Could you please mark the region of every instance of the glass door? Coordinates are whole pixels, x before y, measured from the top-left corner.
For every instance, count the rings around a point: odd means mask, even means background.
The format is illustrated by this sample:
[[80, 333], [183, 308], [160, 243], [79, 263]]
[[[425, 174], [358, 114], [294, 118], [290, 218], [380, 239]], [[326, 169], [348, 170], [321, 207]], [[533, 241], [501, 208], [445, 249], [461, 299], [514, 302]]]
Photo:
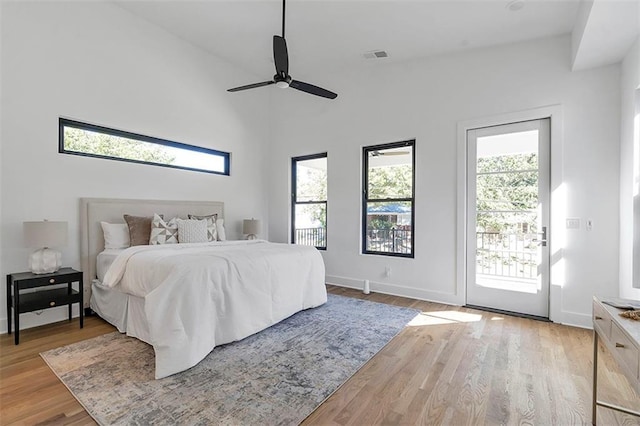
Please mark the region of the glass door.
[[544, 119], [470, 130], [467, 136], [468, 179], [467, 184], [467, 304], [549, 318], [549, 246], [547, 240], [549, 233], [550, 154], [549, 119]]

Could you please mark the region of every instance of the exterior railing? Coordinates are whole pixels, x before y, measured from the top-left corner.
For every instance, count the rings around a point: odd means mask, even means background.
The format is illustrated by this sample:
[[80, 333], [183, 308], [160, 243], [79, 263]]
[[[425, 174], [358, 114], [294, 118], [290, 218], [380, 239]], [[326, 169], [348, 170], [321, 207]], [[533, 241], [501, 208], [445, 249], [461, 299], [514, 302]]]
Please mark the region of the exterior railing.
[[313, 246], [322, 248], [326, 248], [326, 228], [322, 227], [317, 228], [299, 228], [295, 230], [295, 242], [296, 244]]
[[407, 254], [411, 253], [412, 237], [412, 231], [403, 229], [379, 229], [367, 228], [367, 250], [382, 252]]
[[477, 232], [476, 259], [476, 273], [479, 274], [514, 278], [535, 279], [538, 275], [537, 265], [538, 251], [538, 244], [536, 240], [539, 234], [533, 233], [510, 233], [488, 232]]

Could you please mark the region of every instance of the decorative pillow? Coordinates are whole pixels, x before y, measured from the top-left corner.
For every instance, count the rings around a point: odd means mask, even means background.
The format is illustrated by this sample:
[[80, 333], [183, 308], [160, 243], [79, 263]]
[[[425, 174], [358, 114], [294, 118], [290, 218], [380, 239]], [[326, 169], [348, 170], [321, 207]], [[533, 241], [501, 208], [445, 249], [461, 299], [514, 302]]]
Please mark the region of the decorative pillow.
[[216, 220], [216, 223], [217, 237], [219, 241], [226, 241], [226, 234], [224, 226], [224, 219], [220, 218]]
[[155, 213], [151, 225], [149, 245], [168, 244], [174, 244], [178, 243], [178, 227], [176, 218], [172, 218], [169, 222], [165, 222], [161, 216]]
[[197, 243], [208, 242], [207, 233], [207, 222], [204, 220], [189, 220], [177, 219], [178, 231], [178, 239], [179, 243]]
[[207, 233], [208, 241], [217, 241], [217, 233], [216, 226], [217, 214], [207, 215], [201, 216], [188, 214], [188, 219], [202, 220], [206, 220], [207, 224]]
[[[130, 241], [131, 246], [142, 245], [148, 245], [150, 240], [152, 217], [147, 217], [133, 216], [125, 214], [124, 217], [129, 229]], [[158, 215], [162, 218], [164, 216]]]
[[105, 244], [105, 249], [117, 249], [128, 248], [130, 245], [130, 240], [129, 229], [127, 225], [123, 223], [114, 224], [106, 222], [101, 222], [101, 225], [103, 232]]

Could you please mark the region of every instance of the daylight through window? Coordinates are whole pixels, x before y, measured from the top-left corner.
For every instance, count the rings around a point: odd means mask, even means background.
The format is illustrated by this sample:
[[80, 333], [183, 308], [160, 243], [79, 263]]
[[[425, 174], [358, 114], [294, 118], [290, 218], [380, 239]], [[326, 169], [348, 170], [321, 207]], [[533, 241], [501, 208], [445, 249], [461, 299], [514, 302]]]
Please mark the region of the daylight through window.
[[292, 158], [292, 224], [291, 241], [296, 244], [315, 246], [320, 249], [326, 249], [327, 245], [326, 233], [327, 227], [327, 153]]
[[414, 148], [415, 140], [367, 147], [363, 148], [363, 208], [362, 251], [366, 254], [379, 254], [404, 257], [414, 257], [414, 167], [415, 163]]
[[224, 152], [170, 141], [118, 130], [60, 118], [59, 123], [59, 153], [87, 156], [174, 168], [210, 173], [230, 175], [230, 154]]

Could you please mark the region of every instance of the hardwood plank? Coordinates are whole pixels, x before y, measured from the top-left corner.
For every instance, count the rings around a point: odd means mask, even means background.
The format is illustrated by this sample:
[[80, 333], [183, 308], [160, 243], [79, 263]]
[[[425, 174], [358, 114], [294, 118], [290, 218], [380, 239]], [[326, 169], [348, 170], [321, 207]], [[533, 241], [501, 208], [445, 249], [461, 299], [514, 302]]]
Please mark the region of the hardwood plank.
[[[356, 290], [328, 285], [329, 293], [417, 309], [423, 312], [413, 325], [407, 327], [304, 421], [304, 425], [418, 424], [577, 424], [590, 423], [592, 353], [592, 332], [588, 330], [434, 303], [375, 293], [365, 295]], [[0, 335], [0, 424], [86, 425], [95, 423], [39, 356], [40, 352], [114, 331], [113, 327], [97, 317], [87, 317], [84, 329], [79, 329], [77, 319], [21, 331], [21, 344], [15, 347], [12, 335]], [[599, 397], [621, 405], [640, 407], [640, 398], [628, 384], [607, 352], [600, 348]], [[639, 419], [599, 407], [598, 422], [609, 425], [639, 425]]]

